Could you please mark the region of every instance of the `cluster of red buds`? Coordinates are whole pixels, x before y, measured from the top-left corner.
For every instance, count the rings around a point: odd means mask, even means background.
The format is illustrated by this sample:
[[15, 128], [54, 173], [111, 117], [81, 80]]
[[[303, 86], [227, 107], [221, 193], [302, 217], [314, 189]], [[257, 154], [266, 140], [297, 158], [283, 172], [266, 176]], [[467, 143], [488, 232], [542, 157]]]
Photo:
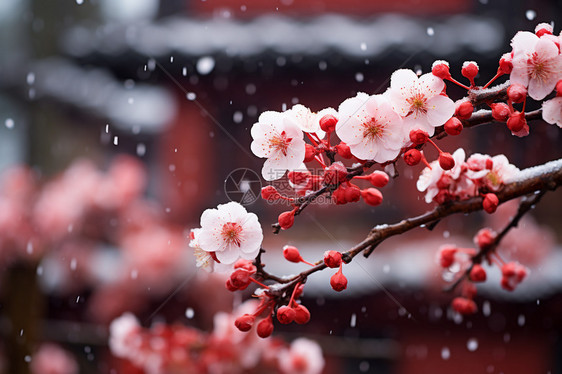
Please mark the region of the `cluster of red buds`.
[[[260, 294], [260, 302], [255, 311], [250, 314], [244, 314], [235, 320], [235, 325], [240, 331], [247, 332], [251, 330], [254, 325], [256, 325], [256, 332], [259, 337], [266, 338], [270, 336], [274, 329], [273, 318], [274, 314], [281, 324], [288, 324], [295, 322], [298, 324], [306, 324], [310, 319], [310, 312], [305, 306], [295, 301], [302, 296], [304, 286], [299, 283], [294, 288], [290, 299], [287, 305], [279, 306], [275, 312], [276, 300], [271, 294], [266, 291]], [[260, 318], [262, 319], [256, 324], [256, 320]]]
[[332, 268], [338, 268], [338, 270], [330, 279], [330, 285], [335, 291], [340, 292], [346, 289], [348, 283], [347, 279], [343, 274], [342, 269], [343, 265], [342, 254], [339, 252], [331, 250], [324, 253], [324, 262], [327, 267]]
[[[451, 304], [452, 308], [461, 314], [472, 314], [477, 311], [477, 307], [474, 301], [477, 291], [475, 284], [487, 281], [487, 274], [486, 270], [479, 261], [484, 258], [489, 265], [494, 265], [498, 267], [502, 274], [501, 287], [509, 291], [513, 291], [519, 283], [521, 283], [528, 273], [528, 269], [522, 265], [516, 262], [505, 262], [499, 255], [496, 250], [496, 241], [497, 235], [492, 229], [484, 228], [479, 231], [475, 237], [474, 241], [479, 250], [478, 252], [475, 248], [461, 248], [450, 245], [445, 245], [440, 248], [438, 259], [441, 266], [446, 269], [452, 267], [454, 263], [459, 263], [461, 271], [466, 272], [460, 277], [468, 276], [462, 283], [461, 292], [461, 296], [455, 297]], [[480, 255], [485, 252], [485, 256]]]

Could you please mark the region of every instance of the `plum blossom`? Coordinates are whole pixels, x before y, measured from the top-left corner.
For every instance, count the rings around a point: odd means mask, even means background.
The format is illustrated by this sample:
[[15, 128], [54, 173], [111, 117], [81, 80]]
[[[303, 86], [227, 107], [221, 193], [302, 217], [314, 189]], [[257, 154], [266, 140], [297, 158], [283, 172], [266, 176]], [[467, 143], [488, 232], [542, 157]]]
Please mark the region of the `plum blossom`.
[[463, 167], [465, 158], [465, 153], [463, 149], [459, 147], [452, 155], [456, 165], [450, 170], [443, 170], [439, 165], [438, 159], [429, 164], [431, 168], [427, 167], [422, 171], [416, 185], [418, 190], [421, 192], [427, 191], [425, 197], [426, 202], [429, 203], [435, 199], [439, 202], [456, 198], [464, 198], [470, 196], [474, 196], [476, 192], [474, 183], [464, 175], [463, 171], [467, 166]]
[[350, 147], [351, 153], [359, 159], [376, 161], [382, 163], [396, 158], [405, 143], [406, 134], [400, 117], [393, 111], [391, 106], [383, 95], [377, 95], [369, 96], [364, 93], [360, 93], [356, 96], [348, 99], [341, 103], [338, 110], [339, 114], [339, 120], [336, 126], [336, 132], [340, 139]]
[[520, 170], [509, 162], [505, 155], [497, 155], [493, 157], [476, 153], [470, 156], [467, 162], [468, 169], [466, 173], [468, 177], [474, 181], [479, 186], [485, 187], [491, 191], [498, 191], [504, 183], [506, 179], [512, 178]]
[[41, 345], [38, 351], [33, 355], [30, 366], [31, 372], [33, 374], [76, 374], [80, 371], [78, 365], [72, 355], [57, 345], [50, 343], [46, 343]]
[[190, 241], [189, 245], [194, 251], [194, 255], [196, 259], [196, 267], [204, 269], [209, 272], [213, 270], [213, 265], [214, 261], [211, 256], [209, 252], [204, 251], [199, 245], [198, 236], [201, 229], [197, 228], [198, 229], [192, 229], [190, 233]]
[[338, 115], [336, 110], [332, 108], [326, 108], [318, 112], [313, 112], [308, 108], [300, 104], [296, 104], [289, 110], [284, 113], [294, 121], [303, 132], [310, 133], [315, 133], [319, 138], [324, 139], [325, 133], [320, 127], [320, 119], [324, 116], [329, 114], [335, 116], [337, 119]]
[[560, 96], [547, 101], [543, 102], [542, 106], [543, 110], [543, 118], [547, 123], [554, 124], [562, 128], [562, 97]]
[[441, 94], [445, 86], [443, 80], [430, 73], [418, 77], [412, 70], [404, 69], [399, 69], [392, 74], [390, 88], [386, 93], [394, 111], [406, 120], [408, 131], [412, 129], [421, 129], [427, 131], [431, 137], [434, 133], [434, 128], [442, 125], [451, 118], [455, 110], [455, 104], [450, 98]]
[[325, 364], [321, 349], [315, 342], [305, 338], [299, 338], [292, 342], [290, 349], [282, 351], [279, 357], [279, 365], [282, 373], [289, 374], [317, 374], [321, 373]]
[[511, 83], [518, 83], [528, 88], [528, 93], [530, 97], [536, 100], [541, 100], [554, 90], [556, 83], [561, 79], [562, 71], [562, 56], [559, 48], [554, 39], [546, 35], [539, 37], [531, 32], [521, 31], [514, 36], [511, 43], [513, 50], [513, 60], [512, 58], [513, 69], [510, 76]]
[[238, 203], [231, 202], [226, 204], [218, 205], [217, 209], [208, 209], [201, 215], [201, 228], [197, 233], [198, 244], [202, 250], [215, 255], [218, 261], [224, 264], [231, 264], [240, 258], [247, 259], [252, 259], [256, 257], [259, 251], [263, 238], [263, 234], [261, 226], [256, 215], [252, 213], [248, 213], [244, 207]]
[[305, 143], [303, 139], [303, 133], [299, 126], [295, 121], [294, 114], [285, 112], [266, 111], [260, 115], [258, 122], [254, 124], [251, 130], [253, 141], [251, 144], [251, 150], [258, 157], [267, 159], [264, 163], [262, 170], [262, 175], [264, 179], [269, 181], [281, 178], [287, 170], [292, 170], [300, 166], [304, 159], [305, 155]]
[[134, 315], [130, 313], [126, 313], [111, 322], [109, 329], [110, 333], [109, 346], [113, 354], [119, 357], [126, 357], [133, 348], [137, 349], [140, 344], [140, 342], [137, 337], [138, 333], [141, 331], [141, 327], [138, 321]]

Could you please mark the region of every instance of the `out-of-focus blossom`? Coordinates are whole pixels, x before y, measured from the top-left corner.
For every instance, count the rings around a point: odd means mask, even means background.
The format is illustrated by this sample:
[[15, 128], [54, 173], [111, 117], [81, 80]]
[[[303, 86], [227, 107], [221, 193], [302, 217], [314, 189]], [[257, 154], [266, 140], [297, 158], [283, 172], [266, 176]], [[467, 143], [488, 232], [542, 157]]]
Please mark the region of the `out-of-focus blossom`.
[[78, 374], [79, 368], [73, 356], [69, 353], [57, 345], [50, 343], [42, 344], [39, 349], [32, 357], [30, 367], [32, 374]]

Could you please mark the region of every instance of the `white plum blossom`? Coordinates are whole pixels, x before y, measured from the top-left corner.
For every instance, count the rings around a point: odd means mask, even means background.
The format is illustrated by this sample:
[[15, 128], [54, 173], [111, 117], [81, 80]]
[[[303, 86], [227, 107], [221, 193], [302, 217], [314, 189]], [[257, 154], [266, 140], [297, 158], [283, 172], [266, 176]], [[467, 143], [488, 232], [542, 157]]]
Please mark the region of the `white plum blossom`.
[[424, 168], [421, 173], [416, 185], [417, 189], [421, 192], [427, 191], [425, 197], [426, 203], [430, 203], [442, 190], [446, 190], [448, 195], [451, 197], [463, 198], [469, 196], [473, 196], [476, 192], [474, 183], [462, 172], [466, 167], [464, 162], [465, 160], [465, 150], [459, 147], [452, 155], [456, 165], [451, 170], [443, 170], [440, 166], [438, 160], [431, 162], [429, 167]]
[[441, 94], [445, 86], [443, 80], [430, 73], [418, 77], [412, 70], [404, 69], [399, 69], [392, 74], [390, 87], [386, 93], [394, 111], [405, 119], [408, 130], [415, 129], [421, 129], [427, 131], [431, 137], [434, 133], [434, 128], [442, 125], [451, 118], [455, 110], [454, 102], [448, 97]]
[[215, 209], [208, 209], [203, 212], [200, 222], [202, 227], [196, 234], [199, 247], [204, 251], [214, 253], [218, 261], [223, 264], [231, 264], [240, 258], [251, 260], [256, 257], [260, 249], [263, 238], [263, 234], [261, 226], [256, 215], [252, 213], [248, 213], [244, 207], [235, 201], [229, 203], [220, 205]]
[[[476, 153], [476, 154], [471, 155], [467, 161], [468, 169], [466, 173], [469, 178], [473, 180], [478, 184], [484, 186], [491, 191], [498, 191], [503, 185], [505, 180], [511, 178], [520, 171], [518, 168], [511, 164], [505, 155], [497, 155], [493, 157]], [[486, 167], [486, 163], [491, 166], [491, 168]]]
[[543, 102], [542, 104], [543, 114], [542, 113], [543, 118], [546, 122], [551, 124], [555, 124], [562, 128], [562, 96]]
[[294, 121], [303, 132], [310, 133], [314, 133], [321, 139], [325, 137], [325, 133], [320, 126], [320, 119], [324, 116], [330, 114], [337, 118], [338, 114], [336, 110], [332, 108], [326, 108], [318, 112], [313, 112], [308, 108], [300, 104], [296, 104], [291, 109], [286, 111], [285, 114]]
[[141, 327], [138, 321], [134, 315], [130, 313], [126, 313], [111, 322], [109, 329], [110, 334], [109, 341], [109, 347], [112, 353], [113, 354], [118, 357], [127, 357], [133, 351], [139, 348], [140, 341], [137, 338], [138, 334], [141, 330]]
[[511, 43], [513, 50], [513, 57], [512, 59], [513, 69], [510, 75], [510, 82], [520, 84], [528, 88], [528, 93], [530, 97], [536, 100], [542, 100], [553, 91], [556, 84], [562, 77], [562, 56], [554, 38], [549, 35], [545, 35], [540, 38], [531, 32], [521, 31], [514, 36]]
[[372, 160], [382, 163], [396, 158], [404, 145], [406, 136], [401, 118], [392, 109], [391, 105], [383, 95], [377, 95], [369, 96], [363, 92], [354, 97], [347, 99], [339, 105], [339, 119], [336, 129], [337, 136], [348, 145], [352, 154], [361, 160]]
[[279, 366], [283, 374], [318, 374], [322, 372], [325, 364], [321, 349], [317, 343], [311, 340], [304, 338], [299, 338], [292, 342], [290, 349], [282, 351], [279, 357]]
[[199, 245], [198, 236], [201, 229], [197, 228], [198, 229], [192, 229], [190, 235], [190, 241], [189, 245], [194, 251], [194, 255], [196, 259], [196, 267], [205, 269], [206, 271], [211, 272], [213, 269], [213, 265], [215, 261], [212, 258], [209, 252], [204, 251]]
[[252, 152], [258, 157], [267, 159], [264, 163], [262, 170], [262, 175], [266, 181], [275, 180], [281, 178], [287, 170], [292, 170], [300, 166], [305, 157], [305, 143], [303, 139], [303, 133], [293, 117], [285, 112], [266, 111], [262, 113], [251, 129], [251, 133], [253, 140], [251, 147]]

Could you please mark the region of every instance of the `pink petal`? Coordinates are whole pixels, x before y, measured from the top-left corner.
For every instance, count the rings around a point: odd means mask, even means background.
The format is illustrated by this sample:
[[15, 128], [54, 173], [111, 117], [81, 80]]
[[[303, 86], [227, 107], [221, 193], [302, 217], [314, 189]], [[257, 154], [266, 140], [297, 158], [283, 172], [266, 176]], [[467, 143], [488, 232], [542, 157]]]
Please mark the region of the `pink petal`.
[[420, 93], [424, 95], [426, 98], [430, 98], [436, 95], [440, 94], [445, 86], [445, 84], [442, 79], [437, 77], [430, 73], [422, 75], [419, 79], [419, 85]]
[[551, 79], [545, 81], [538, 79], [531, 79], [529, 82], [528, 93], [530, 97], [536, 100], [541, 100], [545, 98], [549, 94], [553, 91], [555, 86], [556, 86], [557, 80]]
[[224, 250], [215, 252], [217, 258], [221, 263], [226, 264], [231, 264], [235, 262], [239, 257], [240, 253], [237, 246], [235, 245], [227, 245]]
[[535, 46], [539, 39], [535, 34], [530, 32], [524, 31], [518, 31], [511, 41], [511, 45], [513, 49], [514, 54], [514, 58], [518, 57], [519, 54], [525, 54], [530, 52], [534, 50]]
[[398, 89], [390, 88], [386, 94], [391, 105], [393, 110], [399, 115], [403, 117], [407, 116], [410, 111], [411, 105], [407, 102], [405, 96], [404, 98], [403, 92]]
[[550, 100], [544, 102], [542, 106], [543, 110], [543, 119], [548, 123], [552, 124], [556, 124], [560, 127], [562, 127], [562, 97], [557, 97]]
[[400, 91], [406, 90], [413, 86], [418, 82], [418, 78], [416, 74], [412, 70], [406, 69], [399, 69], [394, 72], [391, 76], [391, 83], [390, 85], [392, 89], [396, 89]]
[[437, 95], [427, 101], [427, 119], [430, 125], [435, 127], [443, 125], [446, 121], [450, 119], [454, 113], [455, 109], [455, 105], [453, 101], [449, 98], [441, 95]]
[[373, 141], [368, 138], [364, 138], [361, 142], [354, 144], [349, 145], [351, 153], [356, 157], [363, 160], [372, 160], [377, 156], [378, 152], [378, 148], [377, 143]]
[[269, 143], [269, 139], [265, 138], [261, 137], [263, 138], [258, 138], [254, 140], [251, 144], [251, 150], [257, 157], [264, 158], [269, 157], [271, 154], [272, 150]]
[[540, 60], [544, 61], [545, 60], [549, 60], [558, 56], [560, 52], [558, 48], [555, 43], [551, 40], [546, 38], [540, 38], [535, 47], [535, 52], [539, 55]]
[[515, 83], [523, 85], [525, 87], [527, 87], [529, 83], [529, 68], [527, 62], [520, 59], [513, 62], [513, 69], [510, 75], [510, 83], [513, 84]]

